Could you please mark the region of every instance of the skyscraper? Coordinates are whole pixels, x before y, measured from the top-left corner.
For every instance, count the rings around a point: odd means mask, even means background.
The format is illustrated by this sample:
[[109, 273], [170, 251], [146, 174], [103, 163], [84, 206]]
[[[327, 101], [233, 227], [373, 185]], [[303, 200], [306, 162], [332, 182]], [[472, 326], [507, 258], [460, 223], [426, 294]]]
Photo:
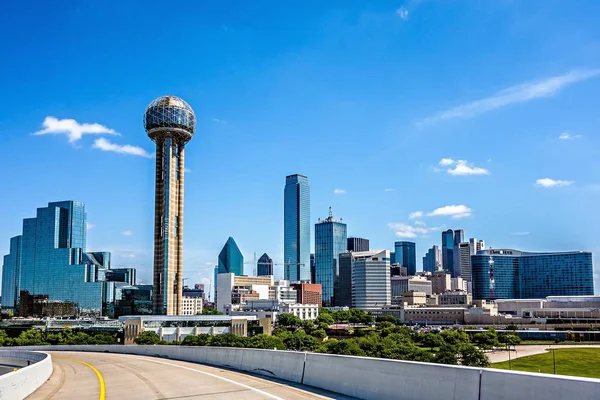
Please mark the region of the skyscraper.
[[423, 272], [429, 272], [434, 273], [438, 270], [438, 266], [442, 266], [442, 252], [440, 248], [436, 245], [429, 249], [423, 258]]
[[257, 265], [257, 276], [263, 276], [274, 275], [273, 266], [273, 260], [266, 254], [268, 253], [264, 253], [258, 260]]
[[462, 279], [467, 281], [471, 281], [471, 256], [473, 253], [472, 243], [468, 242], [464, 242], [459, 244], [458, 250], [459, 274], [457, 277], [461, 277]]
[[489, 249], [482, 251], [478, 254], [471, 257], [472, 265], [473, 300], [519, 299], [540, 299], [550, 296], [586, 296], [594, 294], [593, 270], [592, 253], [581, 251], [536, 253], [519, 251], [512, 249]]
[[241, 276], [244, 275], [244, 261], [243, 256], [233, 237], [229, 237], [218, 256], [218, 274], [225, 273], [232, 273], [237, 276]]
[[340, 220], [335, 220], [330, 207], [328, 217], [322, 221], [320, 220], [315, 226], [315, 277], [317, 283], [322, 285], [322, 297], [324, 306], [333, 306], [334, 302], [334, 285], [339, 277], [339, 267], [338, 260], [339, 254], [345, 252], [347, 248], [347, 226]]
[[395, 243], [395, 262], [407, 268], [407, 274], [410, 276], [414, 276], [416, 273], [416, 245], [414, 242], [400, 241]]
[[461, 276], [460, 267], [460, 243], [464, 243], [464, 232], [461, 228], [457, 230], [454, 230], [454, 236], [453, 259], [453, 269], [452, 276], [453, 278]]
[[299, 174], [286, 176], [286, 183], [284, 191], [284, 278], [292, 282], [301, 281], [310, 281], [310, 190], [307, 177]]
[[339, 274], [337, 281], [334, 284], [334, 306], [345, 307], [352, 307], [352, 256], [353, 252], [349, 251], [339, 254], [338, 258]]
[[156, 144], [156, 166], [154, 244], [153, 310], [154, 314], [177, 315], [181, 314], [183, 275], [184, 179], [184, 165], [185, 146], [194, 135], [196, 122], [194, 111], [184, 100], [173, 96], [162, 96], [151, 102], [147, 108], [144, 117], [144, 125], [148, 135]]
[[453, 270], [453, 263], [454, 257], [453, 259], [454, 239], [454, 233], [452, 229], [447, 230], [442, 232], [442, 262], [443, 270], [451, 274]]
[[380, 307], [391, 304], [390, 252], [387, 249], [380, 251], [358, 252], [352, 253], [352, 306], [359, 308], [363, 308]]
[[[112, 296], [104, 296], [109, 287], [113, 289], [113, 282], [106, 282], [115, 277], [107, 277], [112, 271], [107, 268], [110, 263], [110, 253], [85, 253], [86, 239], [86, 216], [84, 203], [72, 201], [50, 202], [47, 207], [38, 208], [36, 217], [24, 219], [22, 235], [10, 239], [10, 253], [4, 257], [2, 276], [2, 307], [24, 315], [78, 314], [73, 305], [79, 310], [99, 315], [103, 312], [103, 300]], [[50, 307], [60, 303], [65, 307]]]
[[347, 239], [347, 250], [349, 251], [358, 252], [369, 251], [369, 240], [364, 238], [352, 237], [351, 237]]

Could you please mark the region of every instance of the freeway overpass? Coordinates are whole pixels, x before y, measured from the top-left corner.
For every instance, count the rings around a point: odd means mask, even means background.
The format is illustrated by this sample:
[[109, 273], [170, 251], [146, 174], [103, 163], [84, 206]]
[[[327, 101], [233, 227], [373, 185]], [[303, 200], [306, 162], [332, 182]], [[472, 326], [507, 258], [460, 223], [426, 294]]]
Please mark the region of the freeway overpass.
[[17, 371], [0, 376], [0, 399], [20, 399], [32, 394], [32, 399], [134, 399], [235, 398], [263, 399], [298, 399], [355, 398], [379, 400], [391, 399], [408, 400], [436, 399], [441, 400], [560, 400], [565, 399], [600, 400], [600, 380], [490, 369], [360, 357], [271, 350], [211, 347], [118, 345], [98, 345], [94, 346], [56, 346], [13, 348], [0, 351], [0, 357], [33, 360], [32, 364]]

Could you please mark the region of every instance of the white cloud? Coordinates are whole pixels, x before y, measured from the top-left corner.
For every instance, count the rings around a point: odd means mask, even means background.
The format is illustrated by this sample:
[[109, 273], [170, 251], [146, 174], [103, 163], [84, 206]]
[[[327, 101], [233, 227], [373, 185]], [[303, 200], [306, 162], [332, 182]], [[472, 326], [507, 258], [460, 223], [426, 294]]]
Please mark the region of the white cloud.
[[409, 219], [413, 219], [422, 217], [425, 214], [421, 211], [416, 211], [409, 214]]
[[346, 192], [346, 190], [342, 189], [334, 189], [334, 194], [345, 194]]
[[391, 192], [395, 190], [391, 188], [387, 188], [383, 190], [386, 192]]
[[450, 205], [448, 206], [440, 207], [426, 214], [426, 215], [430, 217], [435, 216], [450, 216], [454, 219], [464, 218], [472, 215], [472, 209], [464, 205]]
[[122, 232], [121, 231], [122, 235], [127, 236], [132, 236], [133, 234], [133, 232], [129, 230], [126, 230]]
[[136, 254], [132, 252], [119, 252], [118, 254], [119, 256], [124, 258], [128, 258], [133, 259], [131, 258], [136, 258]]
[[449, 166], [454, 164], [455, 162], [455, 160], [448, 158], [442, 158], [439, 163], [440, 166]]
[[224, 124], [226, 123], [226, 121], [218, 118], [214, 118], [213, 116], [212, 121], [212, 122]]
[[69, 143], [77, 142], [85, 134], [96, 135], [100, 134], [119, 135], [116, 131], [103, 125], [96, 123], [85, 123], [81, 124], [73, 119], [59, 119], [49, 116], [44, 119], [43, 124], [44, 129], [33, 133], [33, 135], [62, 134], [66, 135], [69, 139]]
[[522, 231], [524, 232], [514, 232], [513, 235], [524, 236], [524, 235], [528, 235], [531, 233], [527, 231]]
[[583, 70], [574, 70], [562, 75], [552, 77], [536, 81], [516, 85], [503, 90], [492, 96], [454, 107], [427, 118], [419, 122], [418, 125], [423, 125], [435, 123], [445, 120], [474, 117], [480, 114], [500, 108], [511, 104], [528, 102], [534, 99], [552, 96], [563, 88], [572, 84], [592, 78], [600, 75], [600, 69], [595, 69], [589, 70], [585, 69]]
[[92, 147], [105, 151], [109, 151], [124, 154], [140, 156], [148, 158], [153, 158], [152, 154], [148, 153], [147, 151], [140, 147], [129, 145], [121, 145], [113, 143], [108, 140], [104, 138], [100, 138], [95, 140]]
[[426, 226], [426, 223], [422, 221], [414, 221], [414, 223], [415, 225]]
[[574, 135], [567, 131], [561, 133], [558, 138], [563, 140], [576, 139], [582, 138], [583, 136], [579, 134]]
[[453, 168], [448, 168], [447, 172], [452, 175], [488, 175], [490, 174], [489, 170], [479, 167], [473, 165], [469, 165], [466, 160], [458, 160]]
[[396, 10], [396, 14], [402, 19], [406, 21], [407, 19], [408, 21], [409, 14], [409, 10], [405, 7], [403, 6]]
[[95, 228], [95, 225], [88, 222], [86, 222], [86, 230], [90, 230]]
[[191, 173], [192, 172], [191, 169], [185, 168], [184, 169], [184, 173]]
[[573, 181], [567, 180], [556, 180], [549, 178], [544, 178], [540, 179], [536, 179], [536, 185], [542, 187], [556, 187], [572, 185]]
[[401, 223], [387, 223], [388, 228], [394, 231], [397, 237], [406, 238], [415, 238], [419, 236], [423, 236], [428, 234], [429, 232], [442, 230], [437, 227], [428, 228], [417, 226], [412, 226], [407, 224]]

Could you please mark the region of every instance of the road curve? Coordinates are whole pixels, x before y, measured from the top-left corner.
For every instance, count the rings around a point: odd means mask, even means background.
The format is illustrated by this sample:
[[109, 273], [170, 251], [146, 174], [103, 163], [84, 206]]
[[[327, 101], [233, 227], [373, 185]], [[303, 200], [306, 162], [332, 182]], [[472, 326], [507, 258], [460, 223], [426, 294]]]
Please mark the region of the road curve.
[[242, 399], [349, 399], [347, 397], [302, 386], [267, 379], [214, 367], [179, 361], [132, 355], [80, 352], [50, 352], [54, 365], [54, 371], [50, 379], [27, 399], [38, 400], [124, 399], [132, 400], [137, 399], [219, 399], [228, 400], [233, 398]]

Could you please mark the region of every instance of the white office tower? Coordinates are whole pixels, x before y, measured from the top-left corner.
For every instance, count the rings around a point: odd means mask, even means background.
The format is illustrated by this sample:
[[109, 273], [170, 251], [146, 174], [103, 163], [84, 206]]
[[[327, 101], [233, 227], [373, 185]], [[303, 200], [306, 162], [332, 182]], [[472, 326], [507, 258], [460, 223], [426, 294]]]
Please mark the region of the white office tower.
[[352, 303], [353, 307], [362, 308], [373, 308], [380, 307], [391, 304], [390, 258], [390, 251], [386, 250], [381, 250], [377, 251], [359, 252], [352, 253]]

